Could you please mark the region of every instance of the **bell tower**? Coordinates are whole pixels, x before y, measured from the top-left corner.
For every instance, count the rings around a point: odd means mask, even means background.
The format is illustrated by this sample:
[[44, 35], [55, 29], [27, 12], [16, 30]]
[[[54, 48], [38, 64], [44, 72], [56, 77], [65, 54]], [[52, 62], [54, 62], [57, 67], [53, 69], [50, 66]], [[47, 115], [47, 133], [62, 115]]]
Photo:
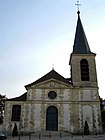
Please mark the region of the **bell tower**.
[[80, 17], [80, 13], [78, 9], [77, 15], [78, 13], [78, 17], [76, 30], [75, 37], [74, 41], [73, 50], [71, 54], [69, 64], [71, 68], [71, 79], [73, 86], [77, 86], [90, 87], [98, 87], [97, 80], [96, 66], [95, 59], [96, 54], [92, 52], [91, 51], [85, 34], [81, 21]]

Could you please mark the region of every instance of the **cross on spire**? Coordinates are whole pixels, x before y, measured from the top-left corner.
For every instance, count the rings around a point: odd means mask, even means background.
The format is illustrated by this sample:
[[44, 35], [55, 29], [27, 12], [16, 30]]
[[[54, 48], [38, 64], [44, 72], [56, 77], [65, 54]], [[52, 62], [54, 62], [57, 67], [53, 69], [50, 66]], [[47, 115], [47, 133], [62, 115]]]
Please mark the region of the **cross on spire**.
[[78, 11], [77, 13], [79, 14], [80, 13], [79, 9], [79, 5], [80, 7], [81, 5], [78, 0], [76, 5], [75, 3], [76, 7], [77, 5]]
[[54, 64], [52, 64], [52, 70], [54, 70]]

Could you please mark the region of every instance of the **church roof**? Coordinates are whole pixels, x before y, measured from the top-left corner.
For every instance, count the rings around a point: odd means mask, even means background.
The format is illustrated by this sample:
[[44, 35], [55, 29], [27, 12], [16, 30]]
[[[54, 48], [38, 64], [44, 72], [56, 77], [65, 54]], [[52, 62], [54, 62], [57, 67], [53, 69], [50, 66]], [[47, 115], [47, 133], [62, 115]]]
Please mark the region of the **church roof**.
[[54, 79], [61, 81], [65, 83], [71, 84], [70, 83], [69, 81], [70, 79], [69, 80], [65, 78], [58, 73], [53, 69], [54, 70], [52, 70], [48, 73], [42, 77], [32, 83], [25, 86], [25, 88], [26, 88], [35, 84], [37, 84], [45, 81], [53, 78]]
[[72, 53], [77, 54], [91, 54], [92, 53], [93, 54], [90, 49], [86, 36], [81, 22], [80, 16], [80, 12], [78, 10], [77, 14], [78, 12], [78, 17], [76, 30], [74, 42], [73, 51]]
[[7, 99], [7, 101], [26, 101], [27, 96], [27, 92], [18, 97]]

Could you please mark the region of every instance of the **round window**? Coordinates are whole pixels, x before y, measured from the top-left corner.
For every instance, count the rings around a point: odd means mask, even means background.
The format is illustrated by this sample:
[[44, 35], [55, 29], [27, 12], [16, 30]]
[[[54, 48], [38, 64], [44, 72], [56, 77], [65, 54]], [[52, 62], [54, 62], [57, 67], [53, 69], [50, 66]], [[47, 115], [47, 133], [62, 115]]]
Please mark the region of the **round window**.
[[51, 99], [55, 99], [57, 95], [55, 91], [51, 91], [48, 93], [48, 97]]

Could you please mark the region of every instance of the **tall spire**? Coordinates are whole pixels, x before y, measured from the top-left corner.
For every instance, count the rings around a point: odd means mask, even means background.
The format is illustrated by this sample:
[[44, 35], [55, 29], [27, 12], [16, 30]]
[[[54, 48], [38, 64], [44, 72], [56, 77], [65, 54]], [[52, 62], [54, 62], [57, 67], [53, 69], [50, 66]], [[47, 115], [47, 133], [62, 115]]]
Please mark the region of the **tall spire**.
[[83, 28], [80, 17], [80, 12], [78, 9], [77, 15], [78, 13], [78, 17], [76, 31], [75, 36], [73, 49], [73, 53], [78, 54], [87, 54], [92, 53], [88, 44], [88, 42]]

